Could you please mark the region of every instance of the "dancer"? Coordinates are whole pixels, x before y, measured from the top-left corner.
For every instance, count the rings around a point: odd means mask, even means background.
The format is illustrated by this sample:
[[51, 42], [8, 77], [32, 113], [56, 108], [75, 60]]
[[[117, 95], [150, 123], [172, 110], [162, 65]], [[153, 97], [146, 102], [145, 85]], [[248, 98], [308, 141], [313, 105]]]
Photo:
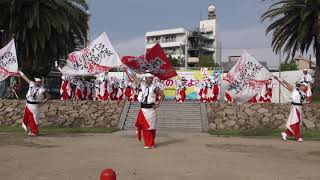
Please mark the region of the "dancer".
[[124, 91], [124, 94], [127, 100], [131, 102], [132, 101], [134, 101], [134, 94], [133, 83], [130, 81], [128, 81], [126, 87]]
[[306, 94], [303, 92], [308, 88], [308, 84], [304, 82], [302, 83], [298, 83], [297, 82], [296, 87], [294, 87], [284, 80], [281, 80], [276, 76], [273, 77], [278, 80], [281, 84], [291, 92], [291, 96], [292, 102], [291, 110], [286, 125], [286, 131], [281, 133], [283, 141], [287, 141], [287, 137], [294, 136], [295, 138], [298, 142], [302, 142], [303, 140], [301, 136], [300, 128], [300, 124], [302, 121], [303, 113], [302, 109], [302, 105], [305, 99]]
[[[146, 149], [155, 148], [156, 127], [157, 123], [156, 114], [156, 110], [164, 99], [164, 94], [162, 90], [158, 87], [157, 87], [155, 82], [152, 80], [154, 80], [154, 76], [150, 73], [145, 74], [145, 76], [144, 80], [139, 80], [134, 74], [130, 74], [127, 70], [128, 77], [129, 75], [136, 83], [140, 85], [141, 89], [141, 91], [139, 94], [138, 99], [140, 103], [141, 101], [141, 108], [139, 112], [135, 126], [137, 127], [138, 136], [139, 142], [141, 139], [141, 133], [143, 133], [144, 144], [145, 144], [144, 148]], [[160, 96], [159, 101], [156, 101], [156, 96], [158, 95]]]
[[212, 93], [212, 97], [211, 101], [214, 102], [215, 102], [219, 101], [220, 97], [220, 93], [219, 80], [219, 76], [218, 72], [216, 72], [214, 73], [213, 84]]
[[304, 69], [303, 72], [303, 74], [300, 80], [301, 83], [306, 83], [308, 86], [306, 90], [305, 91], [306, 95], [306, 99], [308, 103], [310, 103], [312, 99], [312, 86], [313, 80], [312, 76], [308, 73], [308, 69]]
[[273, 84], [272, 78], [270, 78], [267, 82], [265, 86], [263, 86], [259, 100], [259, 102], [264, 103], [271, 103], [272, 98], [272, 94]]
[[32, 81], [27, 77], [25, 76], [23, 72], [19, 71], [20, 76], [29, 84], [29, 88], [27, 93], [26, 96], [27, 101], [23, 117], [22, 124], [23, 129], [27, 132], [29, 136], [37, 136], [39, 133], [38, 124], [39, 126], [40, 114], [40, 105], [46, 102], [50, 97], [49, 93], [45, 90], [42, 84], [42, 80], [39, 78], [34, 78], [34, 81]]
[[182, 77], [181, 80], [177, 80], [176, 89], [176, 102], [185, 102], [186, 98], [186, 93], [187, 83], [187, 79], [184, 78], [186, 77]]
[[71, 84], [71, 77], [70, 77], [66, 75], [62, 75], [61, 80], [62, 78], [62, 81], [60, 91], [61, 100], [66, 100], [71, 99], [71, 91], [72, 93]]

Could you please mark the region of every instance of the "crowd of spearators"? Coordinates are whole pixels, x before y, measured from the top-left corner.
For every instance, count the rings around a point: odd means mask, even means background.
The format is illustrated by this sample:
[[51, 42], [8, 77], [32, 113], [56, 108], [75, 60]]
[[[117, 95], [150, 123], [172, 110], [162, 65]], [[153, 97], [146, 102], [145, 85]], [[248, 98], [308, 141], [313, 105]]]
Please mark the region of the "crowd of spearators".
[[[103, 75], [95, 78], [88, 81], [84, 79], [77, 77], [72, 77], [64, 75], [62, 77], [62, 81], [60, 91], [61, 96], [61, 100], [67, 100], [69, 99], [76, 100], [124, 100], [125, 99], [129, 101], [138, 101], [138, 95], [141, 90], [140, 85], [138, 85], [131, 80], [126, 80], [117, 78], [112, 76], [108, 76], [108, 74], [103, 74]], [[158, 82], [159, 87], [164, 87], [158, 79]]]
[[[119, 100], [138, 101], [138, 95], [141, 90], [140, 86], [133, 81], [129, 79], [130, 80], [119, 79], [115, 77], [104, 74], [99, 76], [94, 79], [88, 80], [77, 77], [72, 77], [64, 75], [62, 76], [62, 80], [60, 92], [61, 96], [61, 100], [70, 100], [68, 99], [77, 100]], [[204, 103], [217, 102], [220, 98], [220, 85], [218, 76], [218, 72], [213, 74], [212, 78], [206, 76], [204, 79], [192, 84], [184, 76], [176, 80], [175, 83], [176, 92], [174, 100], [177, 102], [185, 102], [187, 99], [187, 88], [191, 85], [192, 86], [196, 86], [198, 90], [198, 100]], [[252, 98], [249, 102], [254, 103], [258, 102], [263, 103], [271, 102], [272, 94], [272, 88], [273, 84], [271, 78], [262, 90], [262, 91]], [[157, 78], [153, 78], [158, 87], [163, 90], [165, 89], [165, 83]], [[227, 102], [233, 102], [232, 98], [229, 94], [225, 94], [223, 99]]]

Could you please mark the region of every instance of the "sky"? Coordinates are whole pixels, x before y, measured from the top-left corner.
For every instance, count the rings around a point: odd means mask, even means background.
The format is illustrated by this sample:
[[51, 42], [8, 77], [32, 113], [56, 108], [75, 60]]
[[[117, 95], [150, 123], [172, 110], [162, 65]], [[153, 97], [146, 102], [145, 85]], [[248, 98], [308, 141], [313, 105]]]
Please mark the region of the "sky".
[[260, 20], [261, 14], [266, 11], [272, 1], [252, 0], [87, 0], [91, 14], [90, 23], [90, 38], [93, 39], [97, 37], [103, 32], [107, 32], [110, 39], [120, 56], [129, 55], [141, 55], [144, 51], [144, 36], [147, 31], [161, 30], [163, 29], [183, 27], [190, 30], [195, 30], [199, 23], [200, 19], [207, 19], [207, 6], [212, 5], [216, 6], [216, 11], [218, 26], [218, 37], [222, 44], [222, 61], [227, 61], [227, 56], [241, 55], [242, 50], [248, 50], [258, 61], [267, 61], [270, 68], [275, 69], [279, 63], [279, 56], [274, 54], [271, 47], [271, 35], [266, 36], [265, 30], [269, 22], [262, 23]]

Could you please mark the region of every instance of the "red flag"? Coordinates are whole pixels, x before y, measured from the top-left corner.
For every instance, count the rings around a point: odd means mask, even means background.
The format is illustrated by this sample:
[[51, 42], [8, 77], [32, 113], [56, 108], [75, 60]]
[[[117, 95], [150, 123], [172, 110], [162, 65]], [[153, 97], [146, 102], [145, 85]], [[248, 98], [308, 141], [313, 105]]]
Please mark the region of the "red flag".
[[164, 80], [171, 78], [176, 76], [177, 74], [166, 55], [159, 44], [156, 44], [155, 46], [150, 49], [146, 52], [146, 55], [142, 55], [138, 57], [130, 56], [125, 56], [122, 58], [122, 62], [128, 66], [131, 69], [138, 73], [142, 74], [147, 72], [148, 71], [158, 77], [159, 79]]

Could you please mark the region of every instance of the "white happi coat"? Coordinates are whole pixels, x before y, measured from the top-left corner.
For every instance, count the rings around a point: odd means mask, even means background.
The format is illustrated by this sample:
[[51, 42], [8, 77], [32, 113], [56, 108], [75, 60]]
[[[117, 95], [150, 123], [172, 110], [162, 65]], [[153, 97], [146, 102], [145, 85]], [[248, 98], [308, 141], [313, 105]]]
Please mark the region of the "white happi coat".
[[[155, 90], [157, 87], [154, 83], [149, 86], [147, 86], [145, 82], [142, 82], [141, 85], [141, 91], [138, 96], [138, 101], [142, 103], [149, 104], [155, 103], [156, 99], [156, 94]], [[150, 128], [146, 130], [155, 130], [157, 125], [156, 119], [156, 110], [153, 108], [141, 108], [142, 113], [143, 113], [146, 120], [150, 127]]]
[[[63, 88], [64, 84], [67, 83], [66, 89], [66, 93], [71, 97], [71, 91], [72, 93], [71, 85], [71, 81], [72, 77], [66, 75], [62, 75], [61, 79], [62, 79], [60, 91], [60, 94], [63, 94], [65, 90]], [[60, 98], [63, 100], [63, 97]]]
[[306, 94], [307, 97], [311, 97], [312, 96], [311, 85], [310, 85], [313, 81], [313, 79], [311, 75], [310, 74], [304, 75], [306, 74], [303, 74], [300, 80], [300, 82], [304, 82], [308, 84], [308, 88]]
[[[292, 132], [293, 132], [290, 126], [299, 122], [302, 121], [303, 117], [302, 119], [303, 115], [302, 106], [298, 105], [293, 105], [292, 104], [291, 109], [286, 125], [286, 129], [287, 128]], [[300, 91], [296, 89], [294, 89], [291, 95], [292, 103], [301, 104], [303, 103], [305, 97], [305, 93]]]
[[[34, 82], [32, 80], [29, 85], [29, 89], [26, 96], [26, 99], [31, 102], [36, 102], [41, 103], [44, 99], [44, 94], [45, 90], [42, 86], [38, 87], [36, 87]], [[40, 104], [30, 104], [26, 103], [26, 108], [28, 108], [32, 114], [35, 122], [38, 126], [39, 123], [40, 117], [40, 109], [39, 111]]]

